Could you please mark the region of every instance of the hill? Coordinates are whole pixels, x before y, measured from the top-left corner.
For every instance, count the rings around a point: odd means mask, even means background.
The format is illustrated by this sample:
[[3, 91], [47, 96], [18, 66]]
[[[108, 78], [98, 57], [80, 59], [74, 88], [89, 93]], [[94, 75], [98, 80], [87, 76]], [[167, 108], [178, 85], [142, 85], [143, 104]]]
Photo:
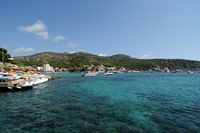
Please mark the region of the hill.
[[36, 66], [40, 66], [45, 62], [47, 62], [54, 67], [71, 68], [79, 68], [85, 65], [104, 65], [108, 67], [111, 66], [122, 67], [122, 66], [128, 69], [146, 70], [156, 68], [162, 68], [167, 67], [172, 70], [178, 69], [182, 69], [193, 70], [199, 68], [200, 68], [200, 62], [198, 61], [179, 59], [139, 59], [131, 57], [127, 55], [119, 54], [111, 56], [108, 56], [104, 57], [84, 52], [71, 53], [67, 53], [43, 52], [44, 53], [40, 53], [29, 56], [25, 56], [15, 57], [14, 58], [16, 64], [27, 65]]

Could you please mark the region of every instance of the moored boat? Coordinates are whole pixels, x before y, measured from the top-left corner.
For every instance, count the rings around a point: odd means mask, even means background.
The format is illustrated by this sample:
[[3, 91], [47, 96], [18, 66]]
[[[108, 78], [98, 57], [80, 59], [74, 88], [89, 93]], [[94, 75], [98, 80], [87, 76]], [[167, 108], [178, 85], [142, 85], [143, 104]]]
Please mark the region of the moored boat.
[[195, 72], [191, 71], [188, 71], [188, 74], [193, 74]]
[[103, 75], [108, 76], [110, 76], [114, 74], [113, 72], [107, 72]]
[[44, 83], [48, 81], [48, 77], [47, 77], [44, 75], [34, 74], [36, 75], [33, 75], [30, 79], [31, 83], [34, 85], [36, 85]]
[[33, 83], [29, 80], [24, 82], [23, 82], [16, 86], [16, 89], [20, 90], [31, 89], [33, 88]]
[[48, 77], [44, 75], [39, 74], [29, 75], [22, 75], [20, 76], [14, 73], [13, 74], [5, 73], [1, 75], [0, 76], [0, 91], [17, 91], [29, 89], [33, 88], [33, 86], [44, 83], [48, 81]]
[[171, 71], [171, 73], [177, 73], [177, 71]]
[[97, 72], [88, 72], [84, 74], [83, 73], [82, 77], [95, 77], [97, 74]]
[[133, 73], [139, 73], [141, 71], [136, 70], [132, 70]]
[[29, 84], [24, 82], [28, 82], [26, 80], [22, 79], [17, 79], [13, 80], [4, 78], [5, 79], [0, 79], [0, 91], [6, 92], [9, 91], [18, 91], [22, 90], [31, 89], [32, 87], [31, 85], [27, 85]]

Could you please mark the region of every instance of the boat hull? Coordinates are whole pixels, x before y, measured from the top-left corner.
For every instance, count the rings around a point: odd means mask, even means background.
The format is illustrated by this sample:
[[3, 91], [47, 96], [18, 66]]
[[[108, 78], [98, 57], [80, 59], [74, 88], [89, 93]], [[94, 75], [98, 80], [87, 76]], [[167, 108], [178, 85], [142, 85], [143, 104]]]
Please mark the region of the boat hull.
[[20, 88], [18, 87], [12, 87], [14, 88], [6, 87], [0, 87], [0, 92], [10, 92], [23, 91], [28, 90], [33, 88], [33, 86], [25, 86], [21, 87]]
[[105, 73], [104, 76], [110, 76], [114, 75], [114, 73]]
[[96, 73], [85, 73], [87, 74], [83, 74], [82, 77], [94, 77], [98, 74]]

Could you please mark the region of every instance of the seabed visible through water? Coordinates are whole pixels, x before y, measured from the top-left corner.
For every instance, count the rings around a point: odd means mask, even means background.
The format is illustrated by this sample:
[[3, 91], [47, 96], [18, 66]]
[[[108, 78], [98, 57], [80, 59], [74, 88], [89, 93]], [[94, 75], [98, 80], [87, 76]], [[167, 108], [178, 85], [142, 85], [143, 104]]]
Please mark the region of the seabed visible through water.
[[55, 73], [54, 76], [60, 76], [63, 78], [54, 80], [30, 90], [21, 92], [14, 92], [0, 93], [0, 132], [5, 133], [36, 133], [44, 133], [55, 132], [61, 133], [65, 132], [80, 133], [99, 133], [116, 133], [149, 132], [200, 132], [200, 73], [189, 75], [186, 73], [145, 73], [134, 73], [118, 74], [108, 77], [101, 75], [94, 77], [88, 77], [82, 78], [80, 73]]

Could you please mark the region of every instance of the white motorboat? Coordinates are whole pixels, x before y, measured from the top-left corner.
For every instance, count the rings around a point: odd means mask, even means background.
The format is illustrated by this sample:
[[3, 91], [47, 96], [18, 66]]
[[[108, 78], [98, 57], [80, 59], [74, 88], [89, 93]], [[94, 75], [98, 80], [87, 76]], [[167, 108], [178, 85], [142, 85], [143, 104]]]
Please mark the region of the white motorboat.
[[191, 71], [188, 71], [188, 74], [193, 74], [195, 72]]
[[83, 73], [82, 77], [95, 77], [97, 74], [97, 72], [88, 72], [84, 74]]
[[21, 83], [17, 86], [16, 87], [17, 89], [32, 88], [33, 88], [33, 86], [44, 83], [48, 81], [48, 78], [44, 75], [34, 75], [34, 76], [27, 80]]
[[47, 82], [48, 80], [48, 78], [44, 75], [35, 75], [30, 79], [33, 85], [36, 85]]
[[141, 71], [136, 70], [132, 70], [133, 73], [139, 73]]
[[110, 76], [114, 74], [113, 72], [108, 72], [103, 75], [107, 76]]
[[22, 82], [18, 85], [15, 87], [20, 90], [21, 89], [29, 88], [33, 88], [33, 82], [30, 80], [26, 80], [28, 81]]

